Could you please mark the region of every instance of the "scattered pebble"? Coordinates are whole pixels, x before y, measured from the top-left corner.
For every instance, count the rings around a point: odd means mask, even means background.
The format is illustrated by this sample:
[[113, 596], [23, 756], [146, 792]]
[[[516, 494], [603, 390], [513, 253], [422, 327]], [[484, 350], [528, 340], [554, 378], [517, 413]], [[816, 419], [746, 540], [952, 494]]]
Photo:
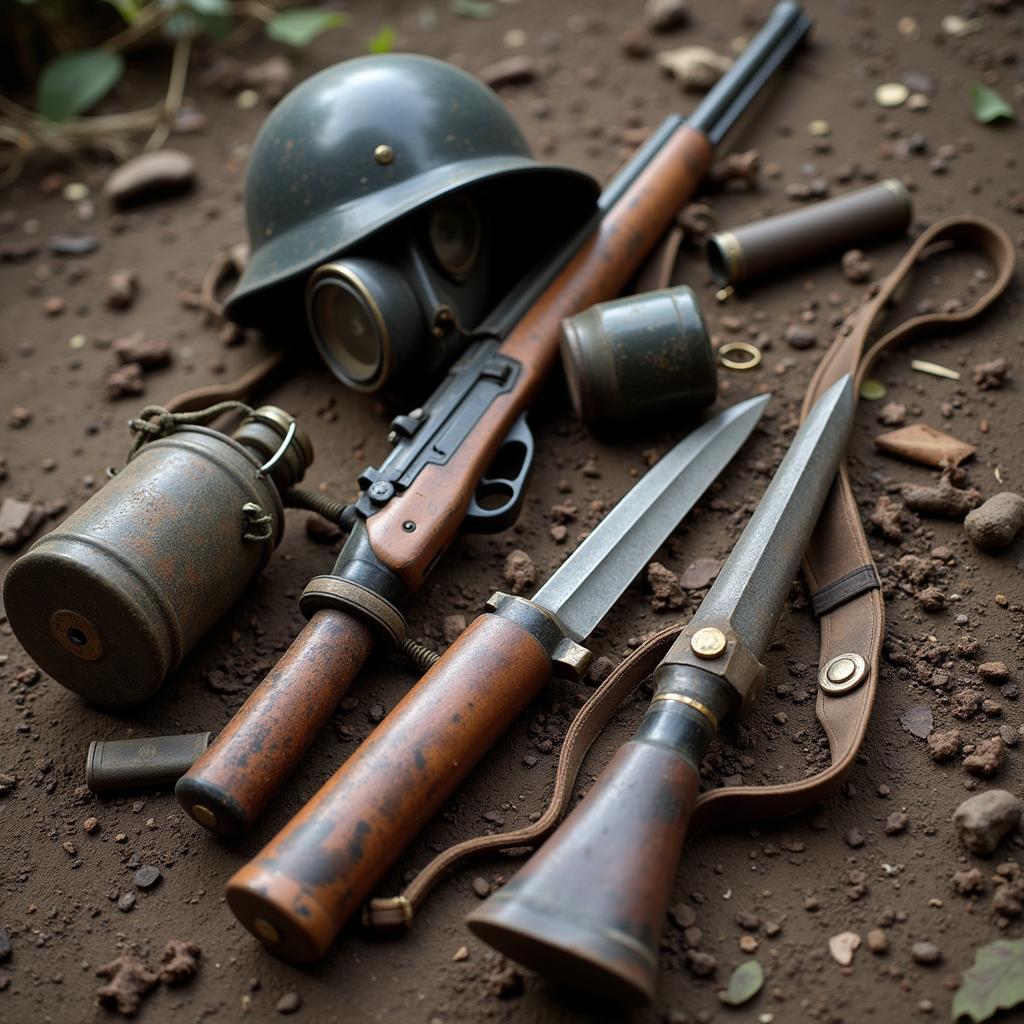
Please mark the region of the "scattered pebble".
[[913, 944], [911, 948], [911, 955], [915, 962], [928, 965], [937, 963], [943, 958], [940, 950], [934, 943], [927, 941], [921, 941]]
[[108, 979], [108, 983], [100, 987], [96, 993], [97, 1002], [104, 1007], [116, 1010], [126, 1016], [133, 1016], [139, 1011], [142, 999], [158, 982], [158, 975], [150, 971], [138, 955], [131, 951], [126, 951], [115, 960], [95, 971], [98, 977]]
[[294, 991], [290, 991], [283, 994], [278, 1000], [275, 1007], [278, 1013], [283, 1014], [291, 1014], [296, 1012], [302, 1007], [302, 999], [299, 993]]
[[108, 375], [105, 384], [108, 398], [113, 399], [128, 396], [135, 396], [143, 394], [145, 389], [142, 367], [137, 363], [129, 363]]
[[1002, 765], [1005, 758], [1005, 744], [1000, 735], [977, 742], [974, 752], [965, 757], [962, 763], [966, 770], [982, 777], [991, 777]]
[[165, 947], [161, 955], [160, 980], [166, 984], [173, 985], [180, 984], [194, 976], [198, 969], [198, 961], [201, 955], [201, 950], [199, 945], [193, 942], [170, 940]]
[[873, 954], [880, 955], [888, 951], [889, 946], [889, 941], [885, 931], [879, 928], [869, 930], [866, 939], [868, 948]]
[[146, 890], [153, 888], [162, 878], [162, 874], [159, 868], [153, 865], [144, 865], [137, 870], [134, 875], [134, 883], [139, 889]]
[[904, 105], [911, 92], [905, 84], [897, 82], [890, 82], [879, 85], [874, 92], [875, 102], [880, 106], [887, 108], [892, 108]]
[[174, 149], [162, 149], [145, 153], [126, 162], [116, 169], [107, 179], [104, 185], [104, 194], [116, 205], [124, 206], [156, 197], [184, 191], [192, 186], [195, 178], [195, 160], [188, 154]]
[[844, 253], [841, 259], [841, 268], [846, 279], [852, 283], [861, 283], [870, 279], [874, 269], [873, 264], [860, 249], [851, 249]]
[[993, 360], [980, 363], [974, 366], [972, 372], [973, 381], [980, 390], [998, 389], [1003, 387], [1010, 366], [1005, 358], [998, 358]]
[[1024, 496], [1009, 491], [999, 493], [990, 498], [979, 507], [969, 512], [964, 521], [964, 528], [968, 537], [975, 546], [986, 551], [996, 551], [1008, 546], [1024, 526]]
[[958, 754], [961, 746], [961, 737], [958, 729], [933, 732], [927, 738], [928, 746], [933, 760], [940, 763], [950, 760]]
[[927, 739], [932, 732], [934, 723], [931, 708], [927, 705], [913, 705], [901, 716], [900, 721], [903, 728], [918, 738]]
[[658, 64], [678, 81], [685, 90], [699, 92], [707, 92], [733, 64], [732, 59], [703, 46], [695, 46], [691, 45], [659, 53], [657, 57]]
[[510, 552], [506, 559], [504, 570], [504, 579], [510, 586], [514, 595], [522, 594], [531, 589], [536, 582], [537, 572], [534, 562], [526, 552], [517, 549]]
[[850, 931], [845, 931], [830, 938], [828, 942], [829, 951], [835, 961], [842, 966], [848, 966], [852, 963], [854, 954], [861, 944], [861, 938], [857, 933]]
[[686, 0], [647, 0], [644, 9], [644, 23], [652, 32], [659, 33], [668, 32], [684, 26], [689, 21], [689, 12]]
[[492, 88], [499, 88], [504, 85], [529, 83], [537, 78], [537, 71], [534, 59], [525, 54], [517, 54], [487, 66], [478, 73], [478, 77], [486, 84]]
[[110, 309], [123, 310], [130, 308], [134, 303], [139, 291], [139, 277], [135, 269], [123, 269], [115, 272], [108, 277], [104, 302]]
[[652, 609], [659, 611], [669, 609], [678, 609], [686, 605], [686, 598], [677, 575], [658, 562], [651, 562], [647, 568], [647, 580], [652, 592], [650, 601]]
[[136, 903], [137, 898], [134, 893], [125, 893], [120, 896], [117, 901], [117, 906], [120, 911], [127, 913], [133, 909]]
[[958, 829], [961, 840], [970, 851], [980, 856], [991, 856], [1004, 836], [1019, 824], [1024, 806], [1019, 798], [1005, 790], [993, 789], [971, 796], [959, 805], [953, 815], [953, 820]]
[[37, 503], [6, 497], [0, 504], [0, 549], [10, 549], [18, 547], [32, 536], [45, 517], [45, 508]]

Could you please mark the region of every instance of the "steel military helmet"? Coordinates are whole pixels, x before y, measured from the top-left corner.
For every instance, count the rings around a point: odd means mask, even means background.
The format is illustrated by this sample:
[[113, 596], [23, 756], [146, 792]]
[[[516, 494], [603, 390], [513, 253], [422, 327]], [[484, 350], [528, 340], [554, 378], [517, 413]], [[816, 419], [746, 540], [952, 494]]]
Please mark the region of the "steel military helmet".
[[524, 216], [533, 211], [538, 233], [545, 230], [543, 207], [564, 213], [567, 208], [581, 210], [577, 223], [592, 210], [599, 190], [595, 180], [578, 170], [537, 162], [509, 111], [492, 90], [464, 70], [434, 58], [410, 54], [386, 54], [351, 59], [321, 71], [292, 90], [270, 114], [257, 136], [249, 161], [245, 189], [245, 203], [251, 262], [225, 305], [229, 318], [255, 326], [281, 306], [279, 299], [325, 261], [337, 257], [403, 217], [469, 186], [503, 180], [513, 185]]

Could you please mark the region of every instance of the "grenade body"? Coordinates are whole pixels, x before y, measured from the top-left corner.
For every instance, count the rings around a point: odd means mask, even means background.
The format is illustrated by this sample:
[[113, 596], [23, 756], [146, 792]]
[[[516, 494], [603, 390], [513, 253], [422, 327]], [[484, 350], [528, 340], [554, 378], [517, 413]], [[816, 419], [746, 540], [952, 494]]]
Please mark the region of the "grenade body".
[[34, 661], [59, 683], [94, 703], [113, 706], [135, 703], [150, 696], [187, 653], [232, 604], [255, 574], [264, 566], [282, 536], [284, 513], [281, 492], [299, 478], [313, 455], [307, 439], [297, 431], [273, 475], [259, 473], [260, 467], [281, 444], [291, 417], [269, 407], [245, 419], [233, 437], [204, 426], [183, 426], [141, 446], [122, 470], [81, 507], [13, 564], [4, 582], [4, 602], [13, 632]]

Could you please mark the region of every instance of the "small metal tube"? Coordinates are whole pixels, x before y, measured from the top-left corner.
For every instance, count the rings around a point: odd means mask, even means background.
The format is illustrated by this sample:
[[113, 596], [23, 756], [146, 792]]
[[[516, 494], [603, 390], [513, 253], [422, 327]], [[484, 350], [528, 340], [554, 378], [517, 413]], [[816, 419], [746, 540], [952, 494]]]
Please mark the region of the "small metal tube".
[[905, 186], [897, 179], [888, 179], [875, 185], [852, 191], [818, 203], [714, 234], [708, 239], [707, 256], [713, 277], [720, 286], [732, 285], [785, 270], [837, 249], [846, 248], [871, 239], [905, 232], [911, 221], [913, 213], [911, 197]]
[[86, 784], [93, 793], [99, 794], [132, 792], [163, 787], [171, 788], [209, 746], [213, 732], [164, 736], [112, 741], [93, 741], [89, 747], [86, 764]]

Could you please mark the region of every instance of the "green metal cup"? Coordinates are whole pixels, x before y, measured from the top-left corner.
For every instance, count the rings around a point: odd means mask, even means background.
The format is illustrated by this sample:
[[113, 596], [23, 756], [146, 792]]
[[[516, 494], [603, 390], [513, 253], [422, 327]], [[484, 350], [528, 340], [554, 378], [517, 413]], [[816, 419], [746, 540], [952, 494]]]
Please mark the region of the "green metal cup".
[[717, 392], [716, 365], [708, 331], [692, 288], [677, 286], [598, 304], [562, 322], [561, 355], [571, 399], [578, 418], [594, 433], [606, 434], [628, 427], [694, 412], [713, 403]]

